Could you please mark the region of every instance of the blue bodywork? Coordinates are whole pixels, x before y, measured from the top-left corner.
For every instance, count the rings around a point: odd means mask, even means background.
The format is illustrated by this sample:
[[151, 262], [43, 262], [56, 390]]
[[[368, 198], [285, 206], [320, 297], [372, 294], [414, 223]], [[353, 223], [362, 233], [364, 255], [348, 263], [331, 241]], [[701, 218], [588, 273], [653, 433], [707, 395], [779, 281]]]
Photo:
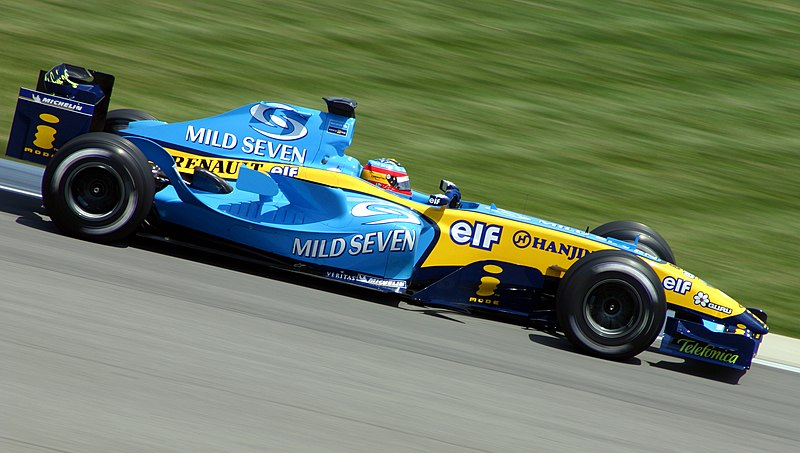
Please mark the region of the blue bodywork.
[[[426, 218], [411, 210], [383, 199], [334, 187], [309, 183], [295, 177], [301, 167], [320, 169], [351, 176], [360, 176], [361, 164], [343, 152], [352, 142], [355, 119], [320, 111], [287, 105], [261, 102], [248, 105], [218, 116], [189, 122], [168, 124], [150, 121], [135, 122], [121, 134], [138, 146], [152, 162], [160, 166], [172, 183], [156, 194], [154, 205], [161, 220], [264, 251], [277, 259], [290, 256], [292, 264], [305, 263], [318, 269], [321, 275], [374, 288], [400, 292], [406, 289], [415, 265], [437, 234], [435, 226]], [[173, 156], [166, 150], [192, 153], [201, 169], [203, 158], [209, 158], [207, 167], [221, 163], [217, 158], [230, 159], [230, 174], [238, 173], [232, 193], [217, 194], [195, 189], [184, 182], [179, 170], [181, 165], [192, 166], [181, 155]], [[269, 175], [261, 171], [271, 166]]]

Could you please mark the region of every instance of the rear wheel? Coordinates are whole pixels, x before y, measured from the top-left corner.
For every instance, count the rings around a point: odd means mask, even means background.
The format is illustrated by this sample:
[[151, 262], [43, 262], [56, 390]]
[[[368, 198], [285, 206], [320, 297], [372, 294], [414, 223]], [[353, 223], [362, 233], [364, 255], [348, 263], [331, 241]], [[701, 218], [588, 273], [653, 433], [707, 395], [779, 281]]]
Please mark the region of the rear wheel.
[[105, 123], [104, 130], [106, 132], [114, 133], [127, 128], [129, 124], [134, 121], [147, 120], [157, 120], [154, 116], [144, 111], [133, 109], [117, 109], [108, 112]]
[[635, 356], [651, 345], [661, 330], [666, 317], [666, 300], [657, 275], [644, 261], [629, 253], [616, 250], [606, 250], [592, 253], [580, 259], [568, 270], [560, 283], [557, 298], [557, 314], [560, 326], [571, 343], [582, 352], [607, 359], [622, 360]]
[[79, 136], [66, 143], [54, 156], [45, 170], [42, 182], [43, 203], [51, 219], [61, 231], [76, 237], [99, 242], [111, 242], [123, 239], [135, 232], [151, 209], [155, 190], [151, 165], [138, 148], [125, 138], [102, 132], [95, 132]]
[[657, 232], [652, 228], [642, 223], [631, 221], [615, 221], [601, 225], [590, 232], [599, 236], [612, 238], [631, 243], [636, 243], [637, 249], [666, 261], [675, 265], [675, 257], [667, 241]]

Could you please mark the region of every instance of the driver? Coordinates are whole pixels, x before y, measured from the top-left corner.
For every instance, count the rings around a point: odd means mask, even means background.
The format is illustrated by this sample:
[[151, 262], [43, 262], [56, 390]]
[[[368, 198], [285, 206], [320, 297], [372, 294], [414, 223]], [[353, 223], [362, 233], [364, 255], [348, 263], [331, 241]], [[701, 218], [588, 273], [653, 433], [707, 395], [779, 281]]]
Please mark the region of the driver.
[[413, 193], [410, 186], [410, 182], [406, 169], [394, 159], [388, 158], [370, 159], [363, 168], [361, 175], [362, 179], [385, 190], [419, 202], [425, 203], [435, 206], [447, 206], [453, 208], [461, 207], [461, 200], [460, 191], [456, 185], [446, 180], [441, 181], [440, 187], [444, 194], [434, 194], [427, 196]]
[[361, 178], [385, 190], [411, 198], [412, 194], [410, 186], [409, 178], [404, 167], [399, 164], [396, 160], [388, 158], [371, 159], [366, 163], [361, 173]]

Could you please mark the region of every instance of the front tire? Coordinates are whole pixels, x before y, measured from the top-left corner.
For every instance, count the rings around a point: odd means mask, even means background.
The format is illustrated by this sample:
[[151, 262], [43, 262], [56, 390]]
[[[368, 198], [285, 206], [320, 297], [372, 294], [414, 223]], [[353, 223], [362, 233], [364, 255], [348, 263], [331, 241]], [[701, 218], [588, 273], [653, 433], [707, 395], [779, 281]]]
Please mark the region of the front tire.
[[42, 192], [44, 205], [51, 219], [59, 229], [69, 235], [83, 239], [104, 243], [113, 242], [126, 238], [135, 232], [151, 209], [155, 190], [151, 166], [140, 150], [127, 139], [104, 132], [95, 132], [79, 136], [69, 141], [58, 151], [46, 167], [42, 182]]
[[599, 236], [612, 238], [633, 244], [635, 241], [637, 244], [637, 249], [666, 261], [675, 265], [675, 259], [674, 254], [668, 243], [656, 230], [642, 223], [631, 221], [614, 221], [599, 226], [591, 231], [591, 233]]
[[666, 300], [657, 275], [644, 261], [629, 253], [616, 250], [606, 250], [595, 252], [580, 259], [567, 271], [560, 284], [557, 296], [557, 314], [560, 327], [570, 342], [579, 350], [590, 355], [613, 360], [623, 360], [633, 357], [648, 348], [655, 340], [664, 324], [666, 313]]

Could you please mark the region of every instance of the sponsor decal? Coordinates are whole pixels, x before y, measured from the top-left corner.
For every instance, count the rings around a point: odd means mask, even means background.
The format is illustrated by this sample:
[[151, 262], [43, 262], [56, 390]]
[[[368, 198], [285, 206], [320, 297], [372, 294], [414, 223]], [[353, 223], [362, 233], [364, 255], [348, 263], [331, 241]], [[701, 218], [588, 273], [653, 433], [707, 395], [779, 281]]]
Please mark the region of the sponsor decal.
[[[475, 295], [482, 296], [490, 296], [495, 295], [495, 290], [501, 281], [496, 277], [487, 275], [482, 277], [478, 288]], [[484, 265], [483, 270], [487, 273], [497, 275], [503, 272], [503, 270], [500, 266], [494, 265]]]
[[377, 219], [362, 223], [365, 225], [374, 225], [392, 223], [407, 223], [420, 225], [421, 221], [409, 210], [394, 204], [379, 202], [369, 201], [356, 204], [351, 210], [351, 215], [362, 218], [381, 217]]
[[185, 141], [193, 143], [226, 150], [232, 150], [237, 148], [245, 154], [266, 157], [283, 161], [304, 164], [306, 159], [307, 150], [283, 143], [275, 143], [271, 141], [247, 136], [241, 139], [232, 133], [201, 127], [197, 128], [191, 124], [186, 127]]
[[699, 305], [704, 308], [706, 308], [720, 312], [728, 315], [732, 313], [732, 309], [722, 306], [715, 304], [711, 302], [709, 297], [709, 295], [701, 291], [694, 295], [694, 301], [695, 305]]
[[500, 215], [504, 217], [516, 220], [530, 222], [534, 220], [534, 219], [528, 216], [511, 211], [505, 209], [493, 207], [488, 208], [495, 213]]
[[496, 296], [495, 291], [497, 287], [500, 283], [500, 279], [494, 276], [500, 274], [504, 271], [500, 266], [494, 265], [486, 265], [482, 267], [485, 273], [493, 275], [486, 275], [481, 277], [475, 296], [469, 298], [469, 302], [473, 303], [486, 304], [498, 306], [500, 305], [500, 301], [495, 298], [491, 298], [491, 296]]
[[248, 136], [243, 139], [243, 144], [240, 150], [246, 154], [250, 154], [258, 156], [268, 156], [273, 159], [279, 159], [283, 161], [291, 162], [304, 163], [307, 155], [307, 150], [285, 144], [279, 144], [275, 145], [273, 142], [260, 139], [256, 139]]
[[444, 204], [450, 204], [451, 198], [446, 195], [442, 194], [430, 194], [427, 204], [434, 206], [440, 206]]
[[475, 297], [474, 296], [469, 298], [469, 302], [472, 303], [484, 304], [489, 305], [499, 306], [500, 305], [500, 301], [496, 299], [485, 298]]
[[344, 121], [334, 119], [330, 119], [327, 128], [327, 132], [337, 135], [346, 136], [348, 132], [348, 124]]
[[568, 260], [575, 260], [591, 252], [587, 249], [571, 245], [531, 236], [527, 231], [521, 230], [516, 232], [512, 238], [512, 241], [516, 247], [523, 249], [526, 248], [535, 248], [552, 253], [566, 256]]
[[692, 286], [692, 282], [680, 278], [676, 278], [671, 276], [668, 276], [663, 279], [662, 284], [663, 288], [669, 291], [672, 291], [679, 294], [684, 295], [690, 290]]
[[477, 220], [474, 225], [466, 220], [460, 220], [453, 223], [450, 228], [450, 237], [453, 242], [459, 245], [468, 245], [471, 247], [491, 251], [492, 247], [500, 241], [502, 233], [502, 226], [484, 223]]
[[81, 112], [84, 108], [84, 106], [76, 103], [71, 102], [39, 95], [40, 94], [33, 93], [31, 97], [34, 102], [49, 105], [56, 107], [74, 111]]
[[37, 148], [32, 148], [27, 146], [22, 148], [24, 153], [32, 154], [37, 156], [41, 156], [45, 158], [52, 158], [56, 150], [55, 149], [51, 152], [47, 151], [43, 151]]
[[32, 146], [23, 146], [23, 152], [47, 158], [51, 158], [57, 150], [53, 147], [58, 131], [54, 126], [58, 124], [60, 120], [57, 116], [47, 113], [42, 113], [37, 116], [42, 123], [36, 126], [35, 132], [33, 137]]
[[44, 123], [37, 126], [34, 138], [33, 145], [44, 150], [52, 150], [55, 139], [55, 135], [58, 131], [50, 125], [58, 124], [60, 120], [57, 116], [50, 114], [44, 113], [39, 115], [39, 119]]
[[517, 231], [514, 235], [512, 239], [515, 246], [519, 248], [526, 248], [530, 246], [531, 242], [531, 235], [526, 231]]
[[222, 133], [220, 131], [203, 128], [196, 128], [192, 125], [188, 125], [185, 136], [185, 140], [191, 142], [219, 148], [226, 149], [234, 149], [240, 141], [238, 139], [234, 134], [226, 132]]
[[240, 168], [242, 164], [247, 164], [249, 168], [257, 171], [270, 172], [275, 168], [280, 168], [281, 173], [286, 172], [288, 177], [295, 171], [291, 170], [299, 167], [280, 165], [276, 166], [276, 163], [221, 158], [201, 156], [172, 149], [166, 149], [174, 159], [178, 171], [185, 173], [190, 173], [197, 167], [206, 169], [214, 173], [223, 178], [230, 179], [236, 179]]
[[364, 234], [355, 234], [348, 239], [341, 237], [330, 239], [306, 239], [294, 238], [292, 249], [292, 255], [309, 258], [335, 258], [347, 254], [351, 256], [366, 254], [392, 252], [404, 252], [413, 250], [416, 242], [416, 231], [401, 229], [372, 232]]
[[250, 110], [251, 115], [254, 120], [258, 122], [257, 127], [251, 123], [251, 128], [257, 132], [267, 137], [275, 140], [286, 141], [296, 140], [305, 137], [307, 133], [305, 122], [309, 115], [302, 114], [292, 107], [287, 105], [276, 103], [260, 103], [253, 106]]
[[269, 173], [274, 174], [279, 174], [288, 177], [295, 178], [299, 173], [299, 167], [293, 166], [275, 166], [270, 169]]
[[[195, 168], [204, 168], [214, 173], [223, 178], [232, 179], [237, 178], [240, 166], [245, 162], [241, 161], [228, 159], [209, 158], [193, 155], [186, 153], [179, 153], [170, 151], [175, 161], [176, 166], [180, 172], [189, 173]], [[252, 169], [253, 163], [248, 163]]]
[[543, 220], [539, 220], [538, 223], [543, 226], [553, 229], [584, 237], [589, 236], [589, 233], [575, 228], [559, 224], [554, 222]]
[[699, 357], [726, 363], [731, 364], [735, 364], [739, 358], [738, 354], [731, 353], [707, 344], [704, 344], [694, 340], [685, 338], [679, 338], [676, 343], [679, 347], [679, 352]]
[[353, 274], [343, 271], [327, 271], [325, 277], [342, 281], [369, 285], [398, 290], [402, 290], [406, 288], [407, 284], [404, 280], [398, 280], [381, 278], [370, 276], [363, 274]]

